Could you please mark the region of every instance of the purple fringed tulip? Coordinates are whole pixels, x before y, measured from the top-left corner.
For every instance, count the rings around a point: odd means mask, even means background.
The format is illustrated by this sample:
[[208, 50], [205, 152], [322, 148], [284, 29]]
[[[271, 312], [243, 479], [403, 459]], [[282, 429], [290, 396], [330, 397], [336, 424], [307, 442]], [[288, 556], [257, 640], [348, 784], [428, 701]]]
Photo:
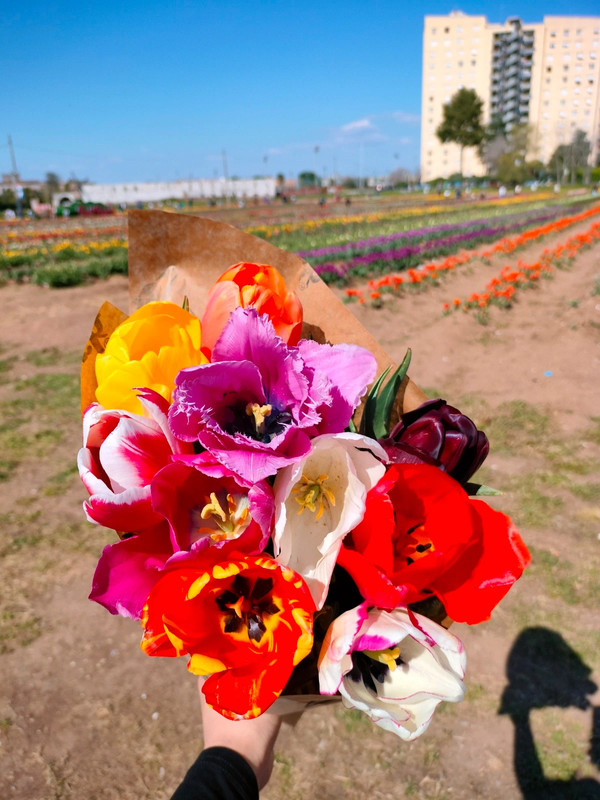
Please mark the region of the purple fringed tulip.
[[424, 403], [412, 411], [404, 414], [389, 436], [380, 442], [386, 451], [391, 463], [425, 463], [437, 466], [461, 483], [467, 482], [485, 460], [489, 450], [489, 443], [485, 433], [479, 430], [471, 419], [441, 399], [434, 399]]

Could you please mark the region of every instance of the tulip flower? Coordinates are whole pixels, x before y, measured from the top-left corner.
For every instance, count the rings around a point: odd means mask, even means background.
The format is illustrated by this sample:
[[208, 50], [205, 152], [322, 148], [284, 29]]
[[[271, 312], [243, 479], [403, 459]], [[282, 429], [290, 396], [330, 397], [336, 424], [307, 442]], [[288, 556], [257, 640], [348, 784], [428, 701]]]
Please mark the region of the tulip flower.
[[177, 440], [170, 431], [167, 421], [168, 404], [161, 396], [149, 390], [139, 391], [139, 403], [146, 411], [147, 417], [119, 410], [108, 410], [95, 403], [88, 407], [83, 417], [83, 448], [79, 451], [77, 460], [80, 476], [91, 497], [84, 504], [84, 510], [89, 521], [123, 532], [137, 532], [156, 525], [164, 518], [152, 508], [150, 484], [155, 474], [168, 463], [173, 453], [193, 453], [191, 445]]
[[170, 402], [176, 375], [182, 368], [207, 362], [201, 350], [201, 332], [199, 319], [173, 302], [151, 302], [141, 307], [118, 327], [111, 335], [104, 352], [97, 356], [95, 364], [98, 384], [95, 397], [101, 405], [108, 409], [119, 409], [139, 414], [143, 414], [143, 409], [134, 390], [138, 388], [150, 388]]
[[226, 546], [222, 549], [211, 547], [198, 554], [176, 560], [169, 566], [149, 593], [142, 619], [144, 630], [141, 648], [147, 655], [171, 657], [189, 654], [188, 670], [197, 675], [210, 676], [203, 685], [203, 691], [209, 704], [225, 717], [232, 719], [251, 719], [263, 713], [279, 696], [296, 665], [310, 653], [313, 641], [312, 626], [314, 606], [307, 587], [297, 574], [266, 556], [247, 556]]
[[341, 432], [346, 428], [356, 405], [374, 376], [376, 368], [375, 358], [364, 348], [348, 345], [332, 346], [306, 342], [297, 347], [289, 347], [276, 334], [270, 321], [253, 310], [239, 308], [234, 311], [213, 350], [211, 363], [182, 370], [177, 377], [169, 419], [173, 434], [185, 441], [198, 442], [227, 467], [245, 479], [255, 482], [271, 476], [280, 468], [299, 460], [311, 451], [311, 438], [319, 434]]
[[333, 621], [324, 640], [319, 659], [319, 677], [321, 694], [334, 694], [339, 691], [346, 708], [356, 708], [367, 714], [375, 724], [407, 741], [413, 740], [425, 732], [439, 703], [443, 701], [458, 702], [464, 697], [465, 654], [461, 641], [445, 629], [427, 618], [402, 608], [389, 612], [378, 609], [367, 610], [366, 603], [342, 614]]
[[424, 403], [412, 411], [405, 413], [392, 431], [389, 437], [381, 441], [392, 463], [427, 463], [439, 467], [461, 483], [467, 482], [485, 460], [489, 450], [489, 443], [485, 433], [477, 429], [472, 420], [441, 399], [435, 399]]
[[414, 603], [435, 595], [441, 602], [452, 620], [474, 624], [487, 620], [494, 608], [521, 575], [531, 558], [519, 534], [507, 516], [490, 508], [483, 501], [469, 497], [459, 484], [440, 470], [428, 465], [397, 464], [390, 467], [374, 489], [368, 493], [363, 521], [344, 539], [337, 562], [349, 572], [366, 601], [381, 608], [391, 609], [401, 604]]
[[264, 550], [270, 535], [273, 517], [273, 494], [270, 486], [265, 480], [252, 484], [237, 476], [205, 452], [198, 455], [173, 456], [173, 461], [161, 469], [153, 479], [151, 488], [153, 509], [168, 519], [174, 551], [194, 549], [200, 550], [206, 547], [236, 540], [238, 549], [244, 552], [259, 552]]
[[344, 536], [359, 524], [364, 516], [366, 494], [384, 474], [385, 451], [374, 441], [358, 434], [344, 433], [317, 437], [312, 440], [312, 449], [307, 457], [279, 471], [274, 482], [276, 512], [274, 542], [275, 558], [301, 575], [309, 587], [317, 608], [323, 607], [338, 553]]
[[222, 274], [208, 296], [202, 321], [203, 349], [209, 355], [228, 320], [230, 313], [237, 307], [254, 308], [259, 315], [266, 314], [271, 321], [278, 336], [289, 345], [296, 345], [300, 338], [302, 327], [302, 306], [296, 294], [287, 290], [284, 279], [277, 269], [271, 266], [244, 262], [232, 266]]

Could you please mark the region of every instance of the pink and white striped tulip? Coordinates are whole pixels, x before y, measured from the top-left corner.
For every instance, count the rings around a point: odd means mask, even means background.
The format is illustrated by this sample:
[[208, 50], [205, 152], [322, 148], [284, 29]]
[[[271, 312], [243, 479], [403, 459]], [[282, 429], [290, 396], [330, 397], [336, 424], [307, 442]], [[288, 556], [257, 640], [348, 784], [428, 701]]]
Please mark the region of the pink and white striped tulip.
[[152, 390], [140, 389], [138, 395], [148, 417], [119, 410], [107, 410], [95, 402], [86, 409], [83, 419], [83, 448], [79, 451], [77, 460], [80, 476], [91, 497], [83, 505], [88, 520], [123, 533], [138, 532], [159, 524], [164, 518], [152, 509], [150, 484], [155, 474], [170, 461], [173, 453], [193, 453], [192, 445], [180, 441], [173, 436], [167, 422], [168, 402]]

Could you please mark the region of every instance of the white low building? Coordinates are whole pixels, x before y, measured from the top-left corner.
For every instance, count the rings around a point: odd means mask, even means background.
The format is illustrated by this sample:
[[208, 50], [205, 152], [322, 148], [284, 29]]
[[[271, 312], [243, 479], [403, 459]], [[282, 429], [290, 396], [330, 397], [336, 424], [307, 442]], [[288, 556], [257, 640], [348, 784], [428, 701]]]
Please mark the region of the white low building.
[[191, 199], [235, 197], [237, 199], [244, 199], [274, 197], [276, 193], [276, 181], [273, 177], [249, 179], [191, 179], [161, 182], [139, 182], [108, 184], [83, 184], [81, 190], [81, 199], [85, 202], [99, 203], [111, 205], [157, 202], [172, 199], [187, 201]]

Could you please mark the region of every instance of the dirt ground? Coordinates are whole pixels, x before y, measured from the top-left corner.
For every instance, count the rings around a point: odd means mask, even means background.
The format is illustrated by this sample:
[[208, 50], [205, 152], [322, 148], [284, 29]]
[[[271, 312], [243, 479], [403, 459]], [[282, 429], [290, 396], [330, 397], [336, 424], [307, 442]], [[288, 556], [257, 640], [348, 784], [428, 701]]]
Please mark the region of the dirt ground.
[[[509, 259], [459, 268], [439, 286], [400, 298], [386, 298], [383, 309], [351, 305], [357, 317], [398, 361], [409, 344], [413, 350], [411, 376], [429, 393], [443, 396], [489, 426], [492, 451], [483, 471], [484, 480], [507, 490], [493, 505], [512, 514], [534, 556], [534, 566], [484, 625], [452, 627], [466, 645], [468, 694], [463, 704], [441, 708], [424, 738], [407, 745], [336, 704], [308, 710], [294, 728], [286, 726], [278, 741], [274, 775], [263, 795], [267, 800], [306, 798], [485, 798], [600, 797], [598, 722], [600, 663], [598, 596], [600, 516], [600, 430], [592, 418], [600, 416], [600, 245], [579, 255], [570, 271], [559, 271], [535, 290], [522, 292], [513, 310], [493, 309], [485, 327], [467, 312], [441, 316], [442, 302], [478, 291]], [[3, 598], [0, 615], [0, 799], [9, 800], [168, 798], [202, 746], [195, 679], [186, 673], [184, 660], [149, 659], [139, 651], [140, 628], [86, 600], [95, 563], [110, 534], [81, 520], [84, 492], [71, 468], [81, 439], [76, 393], [77, 358], [103, 299], [127, 309], [127, 279], [118, 277], [91, 285], [61, 290], [10, 284], [0, 288], [2, 360], [0, 395], [4, 436], [26, 434], [36, 447], [15, 460], [0, 486], [0, 538]], [[546, 246], [566, 238], [563, 233], [517, 254], [528, 263]], [[25, 422], [14, 413], [18, 404], [33, 411]], [[514, 763], [515, 734], [522, 745]]]

